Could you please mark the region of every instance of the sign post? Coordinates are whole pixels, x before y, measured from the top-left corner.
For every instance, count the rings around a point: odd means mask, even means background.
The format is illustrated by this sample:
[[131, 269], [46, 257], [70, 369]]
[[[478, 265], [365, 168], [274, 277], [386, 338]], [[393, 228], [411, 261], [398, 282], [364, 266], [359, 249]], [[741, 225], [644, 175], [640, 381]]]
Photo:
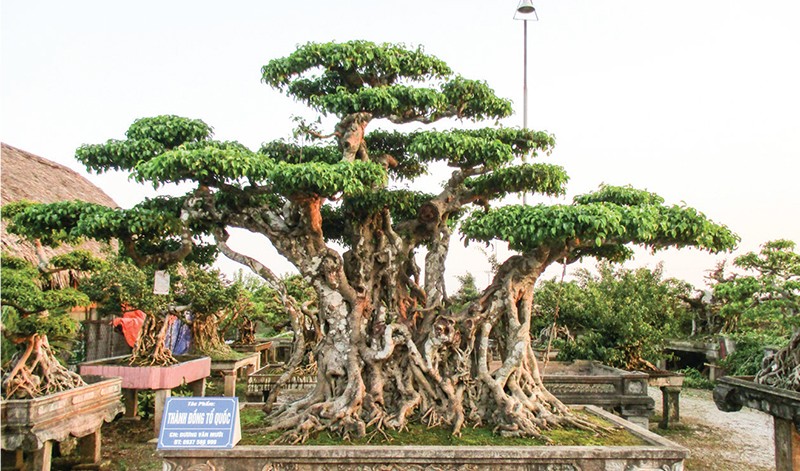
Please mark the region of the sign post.
[[241, 439], [241, 429], [237, 397], [168, 397], [165, 404], [158, 441], [158, 449], [230, 449]]

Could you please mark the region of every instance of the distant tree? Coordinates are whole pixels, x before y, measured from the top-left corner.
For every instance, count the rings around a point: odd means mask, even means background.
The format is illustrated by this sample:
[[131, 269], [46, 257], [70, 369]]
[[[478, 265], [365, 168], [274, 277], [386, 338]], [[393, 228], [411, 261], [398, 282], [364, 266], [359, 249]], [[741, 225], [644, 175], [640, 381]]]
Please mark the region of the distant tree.
[[[585, 256], [618, 260], [631, 256], [630, 243], [657, 249], [692, 246], [716, 252], [734, 247], [737, 236], [690, 207], [667, 205], [655, 194], [630, 188], [605, 186], [568, 204], [493, 207], [504, 196], [522, 191], [550, 195], [563, 194], [567, 177], [563, 168], [547, 163], [519, 163], [521, 157], [550, 153], [555, 138], [544, 132], [497, 127], [463, 130], [419, 130], [419, 126], [451, 118], [476, 121], [507, 117], [512, 111], [510, 102], [497, 96], [485, 83], [458, 76], [442, 61], [417, 48], [355, 41], [344, 43], [306, 44], [285, 58], [272, 60], [262, 68], [263, 81], [337, 121], [328, 135], [308, 124], [299, 126], [309, 145], [273, 140], [254, 152], [239, 143], [213, 141], [211, 128], [202, 121], [172, 116], [139, 119], [127, 130], [126, 139], [81, 147], [76, 155], [91, 171], [125, 170], [138, 181], [160, 184], [190, 182], [192, 187], [184, 196], [146, 201], [127, 211], [87, 205], [34, 207], [13, 219], [18, 230], [38, 235], [118, 237], [137, 264], [165, 266], [191, 256], [206, 240], [224, 255], [251, 268], [278, 292], [290, 315], [295, 333], [295, 353], [288, 365], [292, 370], [312, 347], [318, 368], [317, 388], [306, 397], [273, 411], [270, 429], [285, 430], [284, 440], [301, 441], [324, 429], [347, 436], [363, 436], [368, 428], [403, 428], [409, 420], [450, 427], [457, 435], [466, 424], [488, 424], [504, 435], [540, 436], [544, 428], [571, 425], [597, 429], [575, 415], [544, 388], [530, 343], [533, 285], [548, 265], [563, 260], [571, 263]], [[447, 307], [443, 272], [451, 238], [459, 223], [465, 241], [505, 241], [516, 254], [501, 263], [491, 283], [473, 303], [458, 312]], [[305, 344], [303, 313], [276, 275], [265, 264], [228, 246], [229, 226], [264, 235], [316, 290], [319, 342]], [[419, 178], [434, 163], [447, 164], [453, 171], [441, 187], [431, 194], [402, 189], [398, 183]], [[489, 370], [488, 340], [496, 340], [501, 367]], [[381, 123], [415, 126], [412, 132], [366, 130]], [[424, 273], [414, 255], [426, 247]]]
[[460, 287], [453, 296], [450, 297], [451, 307], [454, 310], [458, 311], [463, 309], [473, 302], [479, 297], [481, 293], [476, 287], [474, 275], [470, 272], [468, 272], [463, 275], [457, 277], [460, 283]]
[[557, 303], [559, 307], [558, 324], [568, 327], [575, 336], [574, 340], [568, 340], [561, 346], [560, 360], [583, 359], [598, 360], [615, 367], [638, 370], [654, 370], [653, 362], [663, 357], [663, 346], [667, 338], [678, 336], [681, 325], [688, 316], [688, 308], [680, 299], [688, 289], [686, 284], [673, 279], [664, 279], [661, 264], [654, 269], [641, 268], [633, 270], [614, 266], [609, 263], [599, 263], [597, 275], [586, 269], [578, 270], [576, 280], [561, 284], [553, 280], [543, 282], [536, 288], [534, 297], [543, 314], [533, 328], [550, 327]]
[[[239, 330], [239, 337], [242, 343], [255, 343], [256, 329], [258, 324], [264, 325], [267, 335], [275, 335], [287, 329], [291, 331], [291, 321], [290, 316], [280, 294], [258, 278], [240, 271], [236, 276], [236, 281], [241, 283], [247, 295], [246, 305], [240, 316], [235, 320], [235, 324]], [[312, 312], [317, 304], [316, 294], [313, 288], [298, 275], [285, 275], [280, 278], [286, 289], [287, 293], [301, 308], [305, 315], [305, 331], [309, 341], [313, 341], [316, 337], [318, 329], [316, 318], [316, 312]]]

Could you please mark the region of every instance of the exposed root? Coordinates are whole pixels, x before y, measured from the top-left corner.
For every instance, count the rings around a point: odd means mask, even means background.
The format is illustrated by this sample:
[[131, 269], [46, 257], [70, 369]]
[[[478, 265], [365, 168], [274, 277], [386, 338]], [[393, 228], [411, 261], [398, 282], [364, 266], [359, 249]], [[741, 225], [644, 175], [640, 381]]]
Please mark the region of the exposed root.
[[2, 382], [2, 390], [6, 399], [26, 399], [54, 393], [86, 385], [82, 378], [77, 374], [70, 371], [59, 362], [48, 342], [47, 337], [36, 334], [22, 340], [27, 344], [25, 350], [17, 354], [12, 361], [13, 366]]
[[788, 345], [774, 354], [766, 357], [762, 363], [762, 368], [755, 377], [755, 382], [775, 387], [796, 391], [800, 391], [800, 331], [793, 336]]

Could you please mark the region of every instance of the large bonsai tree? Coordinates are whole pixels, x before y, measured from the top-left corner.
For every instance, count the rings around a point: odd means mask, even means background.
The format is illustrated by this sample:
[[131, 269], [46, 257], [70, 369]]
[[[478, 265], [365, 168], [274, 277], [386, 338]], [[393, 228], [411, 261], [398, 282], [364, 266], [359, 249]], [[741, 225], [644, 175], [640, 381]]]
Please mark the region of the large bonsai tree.
[[[465, 130], [386, 131], [378, 127], [448, 123], [447, 118], [474, 121], [507, 117], [513, 111], [510, 102], [497, 96], [485, 83], [454, 75], [445, 63], [420, 49], [358, 41], [339, 44], [307, 44], [285, 58], [270, 61], [262, 70], [263, 81], [337, 121], [329, 134], [304, 124], [301, 130], [311, 145], [273, 140], [254, 152], [239, 143], [213, 141], [211, 128], [201, 121], [166, 115], [134, 121], [123, 139], [79, 148], [76, 157], [93, 171], [121, 170], [156, 186], [174, 182], [193, 182], [193, 189], [182, 197], [148, 200], [127, 211], [82, 204], [70, 211], [54, 205], [31, 209], [15, 220], [33, 233], [118, 237], [134, 259], [144, 263], [173, 263], [193, 253], [202, 240], [212, 240], [218, 251], [254, 270], [286, 298], [295, 330], [303, 329], [302, 312], [267, 265], [228, 246], [228, 228], [237, 227], [264, 235], [316, 290], [320, 340], [314, 346], [318, 371], [317, 387], [306, 397], [272, 412], [272, 428], [287, 430], [286, 439], [302, 440], [321, 429], [362, 436], [368, 427], [402, 428], [410, 419], [449, 426], [456, 435], [467, 424], [491, 425], [501, 434], [537, 436], [546, 428], [568, 424], [592, 427], [575, 416], [544, 388], [530, 344], [533, 284], [552, 262], [590, 257], [620, 259], [630, 255], [629, 243], [656, 248], [693, 246], [712, 251], [733, 248], [737, 237], [692, 208], [665, 205], [655, 194], [624, 187], [603, 187], [597, 192], [576, 198], [573, 204], [495, 207], [492, 203], [520, 191], [561, 195], [568, 177], [561, 167], [544, 163], [518, 163], [521, 157], [551, 152], [555, 138], [544, 132], [496, 127]], [[456, 229], [466, 241], [504, 240], [518, 253], [501, 263], [493, 280], [477, 300], [460, 310], [449, 309], [444, 283], [445, 263], [451, 238]], [[430, 194], [402, 189], [397, 183], [414, 180], [440, 161], [452, 169], [443, 185]], [[300, 361], [308, 345], [300, 340], [290, 366]], [[489, 339], [497, 341], [499, 358], [489, 357]], [[427, 248], [423, 268], [417, 265], [416, 254]]]

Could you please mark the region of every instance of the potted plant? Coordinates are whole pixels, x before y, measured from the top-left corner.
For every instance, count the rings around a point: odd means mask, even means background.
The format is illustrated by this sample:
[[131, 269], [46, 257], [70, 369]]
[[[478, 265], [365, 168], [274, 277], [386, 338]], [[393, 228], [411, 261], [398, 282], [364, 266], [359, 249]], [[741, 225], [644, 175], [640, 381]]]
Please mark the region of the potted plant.
[[[75, 338], [77, 323], [69, 315], [70, 308], [89, 305], [89, 298], [74, 288], [51, 289], [48, 277], [62, 270], [74, 269], [83, 271], [97, 268], [102, 263], [85, 251], [75, 251], [43, 261], [38, 267], [21, 258], [2, 255], [1, 295], [2, 302], [4, 349], [2, 384], [2, 445], [3, 451], [15, 451], [15, 462], [28, 461], [39, 467], [48, 469], [53, 442], [60, 442], [71, 435], [79, 437], [84, 451], [83, 460], [94, 463], [100, 460], [100, 428], [104, 421], [111, 421], [120, 411], [120, 379], [83, 378], [67, 368], [59, 357], [59, 346], [67, 345]], [[9, 346], [15, 346], [11, 358], [5, 358]]]

